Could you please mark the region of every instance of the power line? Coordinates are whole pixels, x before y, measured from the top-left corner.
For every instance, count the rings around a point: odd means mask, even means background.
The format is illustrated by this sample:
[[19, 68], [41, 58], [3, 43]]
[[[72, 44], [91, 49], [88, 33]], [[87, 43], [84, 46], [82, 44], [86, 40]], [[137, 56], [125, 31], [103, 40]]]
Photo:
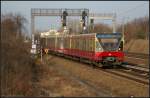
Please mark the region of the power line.
[[132, 10], [136, 11], [133, 9], [136, 9], [143, 6], [144, 5], [148, 3], [143, 3], [145, 4], [141, 4], [137, 6], [135, 6], [135, 7], [124, 12], [118, 13], [122, 15], [123, 15], [127, 13], [132, 11]]

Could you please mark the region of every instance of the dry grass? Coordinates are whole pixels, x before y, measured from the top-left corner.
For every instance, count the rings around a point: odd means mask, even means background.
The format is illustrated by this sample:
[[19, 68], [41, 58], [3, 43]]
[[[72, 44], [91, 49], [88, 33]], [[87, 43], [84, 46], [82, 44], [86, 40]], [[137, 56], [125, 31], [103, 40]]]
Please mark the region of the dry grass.
[[14, 39], [13, 35], [12, 38], [8, 40], [9, 39], [3, 39], [2, 42], [2, 62], [1, 69], [2, 67], [1, 73], [2, 77], [1, 78], [2, 85], [1, 87], [2, 91], [2, 95], [7, 96], [13, 96], [20, 95], [22, 96], [27, 95], [31, 95], [32, 93], [31, 88], [32, 72], [32, 68], [31, 70], [32, 63], [29, 52], [27, 51], [28, 49], [28, 44], [23, 43], [22, 39]]
[[[37, 69], [38, 69], [36, 65], [34, 68], [34, 60], [30, 58], [31, 56], [30, 54], [31, 42], [27, 43], [24, 43], [24, 39], [25, 35], [22, 32], [23, 29], [25, 29], [25, 25], [26, 19], [22, 16], [19, 14], [13, 14], [9, 13], [11, 14], [2, 15], [1, 28], [2, 26], [1, 33], [1, 95], [4, 96], [32, 96], [36, 94], [36, 92], [34, 88], [34, 84], [33, 82], [35, 75], [34, 71]], [[38, 77], [37, 75], [36, 77]]]
[[125, 50], [129, 52], [140, 53], [149, 54], [149, 40], [139, 39], [135, 40], [132, 40], [126, 44], [125, 45]]
[[[68, 97], [75, 96], [96, 96], [94, 92], [93, 92], [84, 85], [81, 84], [77, 81], [69, 77], [65, 74], [60, 72], [60, 71], [55, 68], [57, 66], [42, 64], [42, 68], [43, 68], [47, 71], [42, 75], [44, 76], [41, 76], [38, 83], [40, 87], [40, 89], [43, 89], [48, 92], [47, 96], [56, 97], [57, 96], [64, 96]], [[47, 95], [40, 95], [42, 96], [46, 96]]]

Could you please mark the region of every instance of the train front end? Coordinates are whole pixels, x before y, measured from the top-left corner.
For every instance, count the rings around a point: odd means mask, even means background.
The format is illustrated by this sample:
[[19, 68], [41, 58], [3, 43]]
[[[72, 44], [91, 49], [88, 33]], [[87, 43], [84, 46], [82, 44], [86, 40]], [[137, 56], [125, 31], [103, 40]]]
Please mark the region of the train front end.
[[96, 52], [95, 54], [99, 61], [100, 62], [104, 65], [121, 65], [124, 59], [123, 46], [122, 34], [120, 33], [99, 33], [101, 34], [96, 34]]

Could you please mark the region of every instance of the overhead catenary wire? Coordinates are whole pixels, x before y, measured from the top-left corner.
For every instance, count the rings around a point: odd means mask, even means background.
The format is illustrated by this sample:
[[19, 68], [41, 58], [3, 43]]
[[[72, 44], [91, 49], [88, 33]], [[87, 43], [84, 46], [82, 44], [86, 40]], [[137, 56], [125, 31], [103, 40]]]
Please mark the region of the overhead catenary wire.
[[[132, 18], [128, 16], [126, 17], [126, 16], [128, 13], [131, 13], [132, 14], [135, 13], [135, 10], [139, 9], [139, 8], [144, 7], [145, 4], [147, 4], [147, 2], [141, 4], [133, 7], [134, 7], [122, 12], [119, 12], [117, 13], [117, 19], [121, 19], [121, 23], [123, 23], [124, 25], [125, 19], [128, 19], [128, 21], [131, 20]], [[133, 13], [130, 12], [133, 12]], [[120, 16], [118, 17], [118, 16]], [[134, 11], [134, 12], [133, 11]], [[129, 19], [130, 18], [130, 19]]]
[[[129, 13], [133, 11], [135, 11], [135, 9], [137, 9], [141, 7], [144, 7], [142, 6], [148, 3], [144, 3], [139, 5], [138, 5], [133, 8], [127, 10], [123, 12], [117, 14], [119, 15], [116, 16], [121, 15], [122, 16], [123, 15]], [[119, 17], [121, 18], [123, 17]]]

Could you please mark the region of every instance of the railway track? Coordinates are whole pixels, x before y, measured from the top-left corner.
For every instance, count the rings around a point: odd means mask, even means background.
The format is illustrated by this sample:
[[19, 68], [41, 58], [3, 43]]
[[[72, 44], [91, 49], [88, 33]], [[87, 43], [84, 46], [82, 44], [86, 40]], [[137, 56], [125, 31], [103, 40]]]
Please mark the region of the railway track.
[[109, 73], [122, 77], [132, 80], [136, 82], [144, 84], [149, 85], [149, 70], [145, 68], [142, 68], [134, 66], [134, 67], [131, 65], [122, 65], [124, 66], [119, 66], [114, 69], [111, 68], [113, 67], [108, 67], [104, 69], [101, 68], [96, 66], [95, 68], [102, 70], [108, 73]]
[[[73, 69], [74, 69], [73, 67], [68, 68], [70, 67], [67, 65], [65, 65], [61, 66], [61, 63], [57, 63], [60, 65], [58, 65], [54, 63], [57, 66], [52, 66], [54, 67], [64, 74], [64, 73], [70, 78], [71, 78], [77, 82], [83, 84], [83, 86], [85, 85], [89, 90], [90, 88], [92, 92], [95, 92], [95, 95], [98, 96], [118, 96], [116, 95], [118, 94], [114, 95], [115, 93], [111, 90], [113, 89], [107, 88], [108, 84], [109, 85], [108, 81], [106, 84], [106, 88], [105, 90], [105, 86], [103, 90], [103, 85], [99, 84], [99, 81], [103, 81], [102, 80], [98, 78], [98, 80], [91, 80], [87, 78], [89, 76], [82, 76], [83, 74], [82, 75], [81, 73], [81, 77], [80, 74], [78, 74], [77, 75], [78, 71], [75, 71], [77, 69], [80, 68], [84, 68], [90, 70], [88, 71], [93, 73], [90, 73], [94, 75], [95, 78], [95, 75], [93, 74], [98, 73], [96, 74], [97, 76], [99, 72], [100, 72], [104, 73], [109, 76], [110, 73], [110, 76], [115, 77], [116, 77], [115, 81], [121, 80], [122, 81], [121, 84], [125, 82], [125, 81], [129, 81], [126, 83], [128, 84], [128, 82], [132, 82], [131, 83], [131, 85], [129, 84], [129, 87], [132, 86], [132, 83], [135, 84], [143, 85], [144, 87], [147, 86], [148, 86], [148, 82], [145, 78], [146, 81], [143, 82], [143, 78], [142, 80], [141, 77], [139, 77], [135, 75], [135, 76], [129, 73], [127, 73], [131, 71], [128, 69], [126, 69], [127, 72], [126, 73], [121, 70], [125, 70], [125, 68], [121, 67], [117, 67], [117, 69], [106, 68], [104, 69], [97, 67], [96, 67], [93, 69], [91, 65], [83, 62], [80, 62], [76, 59], [74, 59], [74, 60], [70, 58], [70, 60], [64, 59], [64, 57], [59, 56], [55, 56], [55, 55], [50, 57], [50, 60], [53, 59], [51, 62], [59, 60], [63, 62], [67, 62], [67, 61], [69, 62], [65, 64], [76, 64], [74, 65], [69, 65], [75, 67], [75, 69], [74, 71]], [[76, 67], [75, 66], [77, 66], [78, 64], [81, 66]], [[82, 72], [82, 70], [79, 70], [80, 73], [80, 71]], [[129, 96], [133, 94], [131, 92], [131, 94]], [[123, 85], [125, 86], [124, 83]], [[105, 82], [104, 83], [105, 85]], [[131, 90], [132, 92], [132, 89]]]
[[136, 67], [134, 65], [134, 67], [131, 65], [125, 65], [121, 66], [118, 66], [118, 69], [116, 66], [116, 69], [100, 69], [102, 70], [115, 75], [129, 79], [134, 81], [137, 82], [144, 84], [149, 85], [149, 73], [148, 69], [144, 68]]
[[148, 74], [149, 73], [149, 69], [145, 67], [137, 66], [133, 64], [134, 65], [130, 64], [125, 64], [124, 66], [124, 64], [121, 66], [127, 69], [132, 69], [133, 71], [137, 71], [143, 73], [147, 73]]
[[[105, 71], [105, 72], [109, 73], [122, 77], [132, 80], [136, 82], [138, 82], [144, 84], [149, 85], [149, 72], [148, 68], [144, 68], [137, 66], [122, 64], [124, 65], [116, 67], [116, 69], [108, 68], [110, 67], [104, 68], [104, 69], [97, 66], [94, 67], [94, 68]], [[79, 62], [79, 59], [75, 58], [72, 58], [68, 56], [65, 57], [66, 58], [72, 60], [74, 62], [81, 63], [85, 64], [87, 67], [87, 65], [91, 67], [92, 67], [90, 64], [84, 61], [81, 61]], [[60, 55], [56, 55], [59, 56], [57, 57], [64, 58], [64, 56]], [[55, 54], [54, 56], [56, 56]]]
[[121, 69], [113, 70], [107, 70], [109, 69], [105, 70], [107, 72], [115, 75], [129, 79], [134, 81], [140, 83], [144, 84], [149, 85], [149, 78], [148, 80], [149, 76], [144, 74], [143, 75], [138, 73], [136, 73], [130, 70]]
[[148, 57], [149, 59], [149, 54], [136, 53], [128, 52], [124, 52], [125, 54], [125, 60], [124, 64], [129, 65], [142, 67], [149, 68], [149, 61]]
[[137, 67], [148, 69], [149, 69], [149, 65], [145, 64], [136, 64], [132, 62], [123, 62], [123, 65], [128, 65], [126, 66], [130, 65], [128, 66], [132, 65], [134, 68], [134, 66]]
[[149, 54], [138, 53], [128, 52], [124, 52], [126, 56], [131, 57], [133, 57], [143, 59], [148, 59], [149, 58]]

